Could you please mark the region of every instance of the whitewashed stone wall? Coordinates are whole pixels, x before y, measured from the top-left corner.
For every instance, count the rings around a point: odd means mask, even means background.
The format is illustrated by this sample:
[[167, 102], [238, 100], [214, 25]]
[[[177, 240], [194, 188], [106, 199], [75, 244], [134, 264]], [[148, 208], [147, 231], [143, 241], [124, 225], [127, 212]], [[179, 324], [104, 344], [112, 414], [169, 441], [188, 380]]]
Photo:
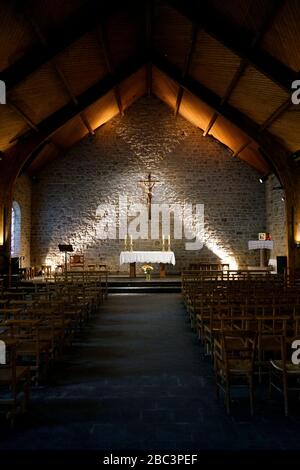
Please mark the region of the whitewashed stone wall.
[[25, 258], [21, 262], [23, 267], [27, 267], [31, 265], [31, 260], [30, 256], [31, 248], [31, 201], [32, 185], [31, 181], [27, 175], [22, 175], [17, 179], [14, 190], [13, 199], [19, 204], [21, 212], [21, 232], [20, 247], [20, 251], [19, 255]]
[[[127, 195], [129, 203], [145, 203], [145, 195], [138, 181], [146, 178], [149, 172], [161, 182], [154, 189], [153, 203], [201, 203], [205, 205], [205, 235], [206, 245], [201, 251], [185, 251], [184, 240], [172, 240], [172, 247], [176, 256], [176, 272], [194, 260], [206, 262], [219, 260], [235, 262], [239, 265], [258, 264], [257, 253], [248, 253], [247, 240], [257, 237], [257, 233], [266, 229], [265, 196], [265, 186], [258, 183], [258, 173], [245, 163], [233, 157], [227, 149], [211, 137], [202, 137], [201, 131], [178, 116], [175, 120], [171, 111], [156, 98], [143, 98], [130, 107], [124, 117], [117, 117], [99, 129], [94, 137], [89, 136], [68, 152], [65, 157], [48, 165], [33, 184], [34, 195], [32, 213], [32, 260], [33, 264], [48, 263], [56, 264], [62, 261], [57, 247], [58, 243], [72, 243], [76, 250], [83, 252], [89, 261], [106, 261], [113, 270], [128, 270], [127, 266], [119, 267], [119, 254], [123, 247], [123, 240], [98, 240], [96, 234], [97, 221], [96, 210], [99, 204], [108, 203], [117, 204], [119, 195]], [[134, 249], [151, 250], [160, 249], [160, 242], [153, 240], [137, 240]]]
[[271, 175], [266, 182], [266, 215], [267, 219], [266, 222], [267, 230], [271, 235], [274, 242], [274, 247], [269, 256], [274, 259], [278, 256], [287, 256], [287, 234], [286, 215], [285, 202], [281, 200], [284, 194], [283, 190], [273, 189], [281, 186], [277, 178], [273, 175]]

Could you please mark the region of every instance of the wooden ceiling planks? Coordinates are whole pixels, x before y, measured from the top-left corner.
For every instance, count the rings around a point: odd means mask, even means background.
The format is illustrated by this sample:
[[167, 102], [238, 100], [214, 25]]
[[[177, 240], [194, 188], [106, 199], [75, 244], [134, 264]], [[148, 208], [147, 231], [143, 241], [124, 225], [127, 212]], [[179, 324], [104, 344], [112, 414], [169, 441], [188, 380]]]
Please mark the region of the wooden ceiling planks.
[[152, 69], [152, 92], [160, 99], [164, 102], [170, 107], [174, 110], [175, 109], [177, 96], [178, 95], [179, 85], [158, 69], [153, 66]]
[[73, 92], [77, 96], [104, 77], [108, 74], [108, 72], [103, 52], [98, 42], [96, 31], [91, 31], [78, 40], [57, 57], [57, 62], [64, 75], [68, 81]]
[[1, 26], [0, 33], [1, 37], [0, 60], [0, 70], [2, 71], [9, 67], [13, 63], [25, 55], [30, 48], [32, 48], [36, 40], [34, 33], [26, 20], [22, 16], [17, 8], [15, 2], [0, 2], [0, 12]]
[[30, 129], [29, 127], [20, 116], [13, 111], [9, 106], [5, 106], [1, 105], [0, 108], [0, 149], [8, 149], [12, 144], [9, 142], [18, 134], [22, 134]]
[[299, 29], [300, 19], [300, 4], [299, 0], [287, 0], [282, 4], [284, 5], [274, 21], [272, 26], [266, 34], [262, 43], [262, 48], [287, 65], [297, 73], [300, 69], [300, 33]]
[[56, 28], [60, 28], [64, 23], [74, 12], [78, 11], [80, 7], [84, 5], [85, 0], [69, 0], [65, 1], [57, 0], [36, 0], [33, 2], [31, 2], [30, 9], [30, 13], [33, 17], [37, 19], [40, 27], [47, 39], [48, 34], [53, 32]]
[[20, 84], [9, 91], [9, 96], [16, 105], [36, 124], [37, 124], [49, 116], [69, 102], [70, 98], [64, 89], [59, 78], [53, 68], [51, 64], [46, 64], [28, 77]]
[[292, 105], [290, 109], [288, 110], [271, 125], [268, 130], [272, 135], [279, 139], [286, 148], [292, 152], [294, 152], [300, 149], [300, 112], [299, 105]]
[[238, 109], [255, 121], [256, 123], [261, 124], [265, 122], [271, 114], [285, 102], [289, 95], [267, 77], [259, 72], [253, 66], [248, 66], [240, 79], [229, 100], [229, 104]]
[[127, 62], [133, 57], [139, 54], [144, 49], [145, 37], [145, 25], [143, 21], [142, 10], [142, 4], [138, 7], [129, 3], [125, 6], [107, 18], [103, 25], [105, 29], [107, 39], [113, 68], [115, 71], [120, 66]]
[[228, 21], [236, 26], [240, 27], [249, 34], [249, 36], [255, 35], [256, 32], [260, 27], [263, 16], [263, 12], [267, 10], [269, 6], [274, 0], [232, 0], [228, 1], [220, 0], [210, 0], [210, 6], [213, 6], [216, 11]]
[[223, 97], [232, 79], [240, 64], [240, 58], [233, 53], [212, 37], [203, 31], [199, 32], [194, 52], [192, 58], [189, 74], [191, 76], [221, 97]]
[[183, 70], [185, 65], [186, 55], [191, 40], [193, 24], [185, 17], [169, 6], [166, 1], [161, 0], [156, 2], [156, 7], [154, 12], [153, 29], [153, 47], [162, 55], [168, 58], [168, 61], [175, 65]]
[[[90, 9], [86, 16], [87, 26], [82, 36], [56, 57], [64, 75], [75, 95], [80, 95], [101, 80], [107, 80], [108, 72], [103, 51], [99, 44]], [[114, 69], [127, 64], [143, 49], [143, 56], [147, 59], [145, 29], [146, 21], [144, 5], [132, 1], [112, 9], [113, 14], [98, 16], [105, 28]], [[71, 101], [56, 73], [48, 62], [34, 72], [20, 84], [9, 90], [9, 99], [36, 124], [40, 122]], [[190, 47], [194, 17], [183, 16], [165, 0], [155, 0], [150, 40], [153, 50], [157, 51], [180, 70], [184, 70], [187, 53]], [[199, 29], [190, 69], [190, 76], [218, 96], [223, 96], [237, 69], [240, 59], [228, 48]], [[264, 75], [260, 74], [254, 67], [248, 66], [239, 81], [231, 97], [230, 105], [241, 111], [258, 124], [262, 124], [287, 98], [287, 94]], [[267, 28], [263, 45], [264, 49], [294, 69], [298, 71], [299, 49], [298, 45], [299, 3], [295, 0], [286, 0], [282, 9], [276, 12], [274, 24]], [[271, 9], [273, 0], [211, 0], [211, 5], [227, 24], [235, 25], [251, 39], [258, 32], [265, 13]], [[39, 48], [38, 44], [33, 44], [33, 34], [27, 22], [15, 11], [8, 8], [4, 13], [5, 20], [0, 33], [2, 41], [11, 43], [11, 49], [0, 51], [0, 66], [6, 67], [24, 54], [29, 47]], [[52, 37], [56, 26], [60, 31], [69, 17], [85, 4], [83, 0], [71, 0], [62, 3], [58, 0], [32, 1], [32, 11], [44, 33]], [[298, 149], [299, 115], [293, 111], [286, 112], [270, 125], [270, 132], [290, 150]], [[179, 112], [201, 129], [212, 115], [210, 107], [185, 90]], [[236, 126], [229, 127], [220, 115], [210, 133], [219, 135], [221, 141], [245, 158], [253, 154], [251, 146], [243, 147], [247, 141], [235, 132]], [[179, 85], [153, 66], [153, 93], [175, 110]], [[145, 68], [119, 85], [122, 104], [125, 108], [145, 93]], [[115, 99], [112, 94], [109, 93], [88, 108], [93, 129], [115, 115]], [[16, 112], [11, 111], [3, 128], [7, 134], [2, 141], [0, 131], [0, 150], [8, 148], [10, 139], [29, 129]], [[78, 140], [88, 132], [80, 119], [75, 118], [56, 133], [58, 140], [64, 136], [66, 145]], [[91, 20], [91, 32], [86, 31]], [[221, 121], [225, 126], [223, 130], [219, 129]], [[98, 5], [98, 12], [103, 7]], [[273, 48], [272, 41], [277, 44]]]

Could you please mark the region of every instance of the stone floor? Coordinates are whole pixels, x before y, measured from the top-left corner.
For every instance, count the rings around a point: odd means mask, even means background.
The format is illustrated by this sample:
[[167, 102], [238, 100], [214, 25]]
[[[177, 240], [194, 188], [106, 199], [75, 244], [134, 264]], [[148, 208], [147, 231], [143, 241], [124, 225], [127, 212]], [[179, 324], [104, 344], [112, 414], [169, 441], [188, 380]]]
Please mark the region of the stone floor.
[[20, 417], [14, 430], [10, 431], [4, 423], [0, 423], [0, 450], [27, 450], [58, 449], [137, 450], [194, 451], [221, 449], [231, 450], [256, 449], [300, 449], [300, 407], [294, 408], [292, 417], [284, 419], [281, 397], [276, 397], [270, 403], [262, 393], [257, 401], [255, 418], [249, 416], [248, 399], [242, 398], [235, 403], [232, 417], [226, 415], [222, 400], [216, 401], [211, 364], [207, 359], [203, 360], [200, 347], [187, 322], [180, 294], [154, 294], [150, 295], [111, 295], [97, 318], [89, 324], [59, 365], [53, 371], [47, 384], [33, 389], [31, 411], [26, 416]]

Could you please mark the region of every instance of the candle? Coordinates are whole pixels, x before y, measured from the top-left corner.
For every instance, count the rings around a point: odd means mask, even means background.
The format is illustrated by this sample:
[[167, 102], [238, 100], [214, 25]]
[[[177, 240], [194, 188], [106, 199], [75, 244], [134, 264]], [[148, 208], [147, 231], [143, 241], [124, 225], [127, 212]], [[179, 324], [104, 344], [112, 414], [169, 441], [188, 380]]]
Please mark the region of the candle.
[[163, 233], [162, 238], [162, 249], [164, 252], [165, 246], [165, 237]]
[[170, 250], [170, 235], [168, 235], [168, 250]]
[[127, 234], [125, 235], [124, 244], [125, 250], [127, 250]]

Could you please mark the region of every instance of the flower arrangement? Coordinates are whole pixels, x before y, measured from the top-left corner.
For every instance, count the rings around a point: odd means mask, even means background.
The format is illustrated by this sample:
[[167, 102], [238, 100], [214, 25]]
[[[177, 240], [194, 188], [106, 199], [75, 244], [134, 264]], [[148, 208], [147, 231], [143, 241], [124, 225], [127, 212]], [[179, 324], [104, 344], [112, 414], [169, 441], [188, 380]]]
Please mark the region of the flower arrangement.
[[142, 266], [142, 269], [145, 275], [146, 275], [146, 279], [150, 279], [151, 277], [151, 272], [153, 271], [153, 267], [150, 265], [148, 264], [146, 264]]

